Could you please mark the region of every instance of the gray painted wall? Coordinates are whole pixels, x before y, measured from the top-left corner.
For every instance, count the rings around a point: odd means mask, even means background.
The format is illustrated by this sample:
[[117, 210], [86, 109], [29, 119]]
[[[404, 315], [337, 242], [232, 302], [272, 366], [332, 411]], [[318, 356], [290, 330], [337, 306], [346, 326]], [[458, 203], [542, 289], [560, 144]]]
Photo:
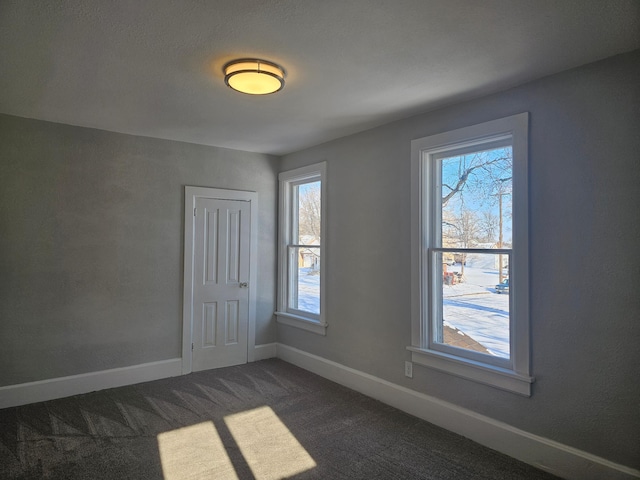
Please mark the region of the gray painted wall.
[[119, 134], [0, 115], [0, 386], [181, 357], [183, 261], [184, 185], [258, 191], [259, 197], [259, 245], [256, 344], [275, 342], [274, 322], [277, 185], [278, 157]]
[[[637, 377], [640, 357], [640, 213], [640, 50], [540, 80], [512, 90], [391, 124], [283, 157], [282, 171], [323, 160], [328, 161], [327, 313], [328, 328], [326, 338], [279, 324], [278, 341], [475, 411], [523, 429], [635, 468], [640, 468], [640, 382]], [[530, 277], [532, 368], [536, 379], [530, 399], [415, 365], [413, 380], [403, 377], [403, 363], [411, 357], [404, 347], [410, 344], [410, 140], [421, 137], [526, 111], [530, 112]]]

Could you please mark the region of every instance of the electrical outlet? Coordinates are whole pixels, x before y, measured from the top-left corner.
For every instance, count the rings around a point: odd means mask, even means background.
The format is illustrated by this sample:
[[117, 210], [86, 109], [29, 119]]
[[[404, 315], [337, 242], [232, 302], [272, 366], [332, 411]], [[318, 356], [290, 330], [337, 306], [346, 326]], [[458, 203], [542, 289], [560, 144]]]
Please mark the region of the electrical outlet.
[[412, 362], [408, 361], [405, 361], [405, 376], [411, 378], [412, 378], [412, 366], [413, 366]]

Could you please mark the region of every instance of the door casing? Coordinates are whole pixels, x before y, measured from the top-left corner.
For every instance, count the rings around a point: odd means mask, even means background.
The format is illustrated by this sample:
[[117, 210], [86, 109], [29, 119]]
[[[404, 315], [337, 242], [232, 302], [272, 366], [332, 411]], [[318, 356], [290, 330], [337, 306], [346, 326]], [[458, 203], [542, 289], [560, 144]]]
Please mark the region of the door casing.
[[196, 199], [201, 198], [207, 198], [225, 200], [237, 200], [248, 201], [250, 205], [250, 240], [249, 283], [249, 296], [247, 362], [255, 361], [255, 324], [256, 302], [257, 268], [257, 238], [258, 216], [258, 196], [257, 192], [186, 186], [185, 193], [184, 250], [183, 330], [182, 353], [182, 374], [192, 373], [193, 311], [193, 288], [195, 224], [195, 217]]

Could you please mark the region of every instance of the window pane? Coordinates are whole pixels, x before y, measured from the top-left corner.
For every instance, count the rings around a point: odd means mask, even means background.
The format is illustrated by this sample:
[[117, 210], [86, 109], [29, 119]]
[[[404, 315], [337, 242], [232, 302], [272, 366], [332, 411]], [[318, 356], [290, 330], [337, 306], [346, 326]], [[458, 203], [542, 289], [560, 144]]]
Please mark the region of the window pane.
[[296, 189], [297, 207], [298, 216], [297, 221], [297, 229], [294, 233], [296, 243], [307, 245], [319, 245], [321, 241], [321, 181], [306, 183], [293, 187]]
[[508, 264], [510, 255], [490, 254], [455, 251], [453, 252], [435, 252], [433, 257], [436, 274], [436, 292], [438, 312], [435, 317], [434, 342], [508, 359], [510, 355], [510, 312]]
[[509, 146], [482, 151], [477, 151], [440, 159], [441, 193], [441, 246], [452, 248], [511, 248], [512, 240], [512, 150]]
[[289, 247], [289, 269], [288, 302], [289, 308], [303, 311], [319, 315], [320, 313], [320, 246], [314, 247], [307, 246], [303, 247]]

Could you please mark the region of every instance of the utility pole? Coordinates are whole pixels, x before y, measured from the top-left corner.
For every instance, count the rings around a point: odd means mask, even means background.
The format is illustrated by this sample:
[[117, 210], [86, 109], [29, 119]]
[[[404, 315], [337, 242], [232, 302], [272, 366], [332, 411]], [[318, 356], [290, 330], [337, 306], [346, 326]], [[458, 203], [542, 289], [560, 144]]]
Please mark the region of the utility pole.
[[[505, 193], [500, 193], [496, 195], [498, 195], [499, 203], [499, 233], [498, 248], [502, 250], [503, 244], [503, 225], [502, 202], [502, 198]], [[503, 279], [503, 258], [502, 254], [499, 254], [499, 283], [502, 283]]]
[[[501, 185], [500, 192], [495, 194], [498, 198], [499, 208], [499, 238], [497, 248], [502, 249], [503, 247], [503, 214], [502, 197], [505, 195], [510, 195], [512, 192], [506, 192], [502, 191], [504, 185]], [[504, 278], [503, 271], [503, 255], [499, 253], [499, 283], [503, 283], [502, 282]], [[512, 179], [510, 178], [506, 178], [504, 179], [500, 179], [500, 182], [504, 182]]]
[[[498, 193], [498, 209], [500, 217], [499, 216], [500, 226], [500, 232], [498, 238], [498, 248], [502, 248], [502, 196], [506, 194], [502, 193]], [[502, 253], [498, 257], [498, 283], [502, 283]]]

